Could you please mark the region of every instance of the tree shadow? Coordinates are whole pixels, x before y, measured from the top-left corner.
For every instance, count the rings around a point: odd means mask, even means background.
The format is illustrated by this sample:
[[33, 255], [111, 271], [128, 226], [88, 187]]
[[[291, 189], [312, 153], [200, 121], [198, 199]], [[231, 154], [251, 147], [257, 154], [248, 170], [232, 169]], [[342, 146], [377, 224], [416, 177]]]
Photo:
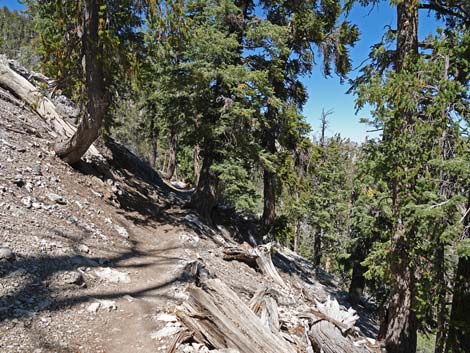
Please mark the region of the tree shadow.
[[[14, 262], [0, 261], [0, 277], [18, 286], [15, 290], [0, 298], [0, 322], [14, 318], [26, 317], [42, 311], [56, 311], [64, 308], [78, 305], [91, 299], [116, 299], [128, 295], [136, 297], [142, 296], [159, 289], [164, 289], [176, 282], [188, 282], [188, 277], [183, 273], [179, 273], [169, 280], [161, 283], [155, 283], [144, 288], [132, 291], [119, 289], [108, 294], [84, 294], [84, 289], [75, 284], [54, 283], [56, 275], [86, 268], [99, 268], [103, 266], [117, 268], [123, 267], [130, 268], [139, 268], [157, 265], [167, 265], [183, 259], [176, 257], [167, 256], [164, 254], [175, 248], [154, 249], [147, 251], [141, 251], [133, 247], [128, 251], [106, 259], [79, 255], [31, 257], [20, 259]], [[152, 261], [133, 265], [121, 265], [121, 261], [144, 256], [153, 256]], [[64, 298], [60, 298], [64, 290], [68, 292]], [[76, 294], [69, 294], [71, 288]]]
[[109, 180], [112, 185], [120, 184], [119, 188], [110, 194], [107, 202], [119, 208], [119, 212], [127, 219], [138, 225], [148, 225], [153, 221], [176, 225], [181, 225], [180, 217], [169, 212], [174, 206], [183, 208], [191, 196], [191, 191], [176, 189], [165, 183], [159, 174], [146, 162], [142, 160], [125, 147], [117, 143], [111, 137], [105, 137], [103, 141], [96, 143], [105, 160], [94, 159], [89, 162], [83, 161], [75, 166], [76, 170], [85, 175], [94, 176], [103, 181], [104, 187]]

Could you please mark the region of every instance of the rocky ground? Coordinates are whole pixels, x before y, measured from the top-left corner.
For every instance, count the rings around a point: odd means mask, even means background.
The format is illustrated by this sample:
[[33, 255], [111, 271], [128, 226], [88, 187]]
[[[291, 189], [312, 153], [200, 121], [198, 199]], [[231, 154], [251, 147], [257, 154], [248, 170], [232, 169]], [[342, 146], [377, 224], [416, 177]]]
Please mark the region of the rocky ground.
[[[52, 153], [50, 128], [44, 124], [38, 115], [7, 97], [7, 92], [0, 90], [0, 352], [165, 352], [172, 338], [182, 327], [175, 314], [187, 297], [185, 290], [188, 280], [185, 269], [195, 260], [202, 262], [213, 274], [224, 281], [244, 300], [248, 301], [261, 285], [277, 286], [245, 263], [224, 261], [222, 243], [233, 243], [231, 232], [225, 228], [210, 229], [183, 206], [189, 194], [164, 183], [156, 173], [119, 144], [109, 141], [98, 146], [104, 159], [84, 162], [75, 169], [62, 162]], [[278, 259], [277, 264], [283, 278], [290, 283], [290, 290], [283, 294], [284, 302], [280, 303], [280, 319], [289, 322], [306, 287], [319, 298], [338, 294], [335, 280], [325, 274], [313, 278], [291, 271]], [[190, 342], [179, 346], [178, 352], [208, 352], [208, 348]], [[360, 326], [364, 332], [373, 336], [375, 324], [364, 316]]]

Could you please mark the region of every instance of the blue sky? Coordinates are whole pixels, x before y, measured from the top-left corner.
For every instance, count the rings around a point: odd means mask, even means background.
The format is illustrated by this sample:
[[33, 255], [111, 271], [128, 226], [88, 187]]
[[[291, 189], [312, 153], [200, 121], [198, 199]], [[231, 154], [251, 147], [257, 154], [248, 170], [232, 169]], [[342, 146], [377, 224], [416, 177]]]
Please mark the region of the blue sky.
[[[320, 116], [322, 109], [334, 111], [329, 117], [328, 135], [339, 133], [343, 136], [357, 142], [363, 142], [366, 136], [373, 137], [377, 135], [365, 132], [371, 128], [364, 124], [359, 123], [359, 119], [370, 116], [370, 111], [366, 108], [356, 114], [354, 106], [354, 96], [345, 94], [348, 89], [347, 82], [341, 85], [339, 78], [334, 76], [327, 78], [322, 77], [320, 68], [321, 58], [317, 58], [317, 67], [311, 76], [303, 79], [308, 90], [309, 98], [303, 112], [313, 129], [313, 134], [318, 134]], [[388, 2], [384, 1], [372, 9], [355, 6], [347, 19], [358, 25], [361, 33], [360, 39], [354, 48], [350, 51], [354, 69], [360, 65], [367, 57], [371, 46], [381, 40], [386, 26], [395, 27], [395, 14], [394, 9], [390, 8]], [[437, 24], [433, 17], [422, 13], [420, 19], [420, 38], [435, 30]], [[11, 8], [18, 9], [25, 8], [16, 0], [0, 0], [0, 6], [6, 5]], [[357, 75], [358, 69], [350, 73], [350, 77], [353, 78]]]
[[[309, 99], [304, 109], [304, 114], [312, 126], [314, 134], [318, 134], [322, 109], [332, 110], [333, 114], [329, 116], [328, 136], [339, 132], [343, 136], [357, 142], [363, 142], [366, 136], [376, 138], [377, 134], [365, 132], [372, 127], [359, 122], [360, 118], [370, 117], [370, 109], [365, 108], [355, 115], [354, 96], [345, 93], [349, 87], [347, 82], [341, 86], [338, 77], [323, 78], [318, 66], [311, 76], [304, 79], [309, 95]], [[360, 65], [368, 56], [371, 46], [379, 42], [385, 31], [385, 25], [396, 29], [396, 21], [395, 10], [389, 6], [387, 2], [383, 1], [372, 9], [355, 6], [348, 17], [349, 21], [358, 25], [361, 34], [356, 46], [350, 52], [354, 68]], [[424, 12], [420, 14], [419, 32], [421, 38], [436, 30], [437, 23], [434, 17]], [[359, 70], [355, 70], [348, 75], [352, 78], [356, 77]]]

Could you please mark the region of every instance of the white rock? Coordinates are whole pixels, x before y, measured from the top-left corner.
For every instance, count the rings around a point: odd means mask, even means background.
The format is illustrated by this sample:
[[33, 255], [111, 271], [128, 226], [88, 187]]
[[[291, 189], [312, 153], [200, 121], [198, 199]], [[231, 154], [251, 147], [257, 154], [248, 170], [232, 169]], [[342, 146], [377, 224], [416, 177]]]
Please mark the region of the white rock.
[[95, 302], [91, 304], [90, 304], [87, 309], [88, 312], [92, 313], [96, 313], [99, 309], [101, 305], [99, 302]]
[[96, 270], [95, 273], [99, 278], [105, 281], [113, 283], [128, 283], [130, 282], [130, 278], [128, 274], [108, 267], [106, 268], [101, 268]]
[[107, 300], [99, 300], [99, 304], [100, 302], [102, 308], [109, 311], [116, 310], [117, 310], [117, 305], [115, 301]]
[[127, 300], [129, 302], [133, 302], [134, 300], [134, 298], [133, 297], [129, 295], [126, 295], [122, 297]]
[[156, 318], [157, 321], [171, 322], [175, 322], [177, 321], [177, 317], [174, 315], [169, 314], [165, 313], [161, 312], [163, 313], [159, 313]]
[[4, 247], [0, 247], [0, 259], [10, 260], [14, 258], [13, 252], [8, 248]]
[[33, 190], [33, 184], [29, 182], [27, 182], [25, 186], [26, 189], [30, 194]]
[[185, 353], [194, 353], [194, 348], [191, 346], [187, 344], [186, 343], [182, 349], [182, 352]]
[[189, 295], [181, 291], [177, 290], [176, 290], [174, 294], [174, 298], [178, 300], [179, 299], [184, 301], [185, 300], [189, 299]]
[[171, 336], [176, 334], [181, 331], [181, 327], [169, 325], [168, 325], [163, 328], [159, 330], [152, 333], [151, 334], [151, 338], [159, 340], [165, 337]]
[[115, 224], [114, 226], [119, 235], [127, 239], [129, 238], [129, 235], [127, 231], [124, 227]]
[[28, 209], [32, 207], [32, 199], [29, 197], [24, 197], [26, 198], [22, 198], [21, 201]]
[[84, 244], [79, 244], [81, 245], [77, 245], [79, 246], [77, 247], [80, 252], [85, 253], [89, 253], [90, 251], [89, 247], [88, 246]]
[[67, 202], [63, 196], [58, 195], [54, 193], [48, 193], [47, 196], [49, 200], [58, 204], [65, 205]]
[[209, 353], [209, 349], [204, 345], [197, 343], [192, 343], [193, 349], [194, 347], [195, 352], [202, 353]]

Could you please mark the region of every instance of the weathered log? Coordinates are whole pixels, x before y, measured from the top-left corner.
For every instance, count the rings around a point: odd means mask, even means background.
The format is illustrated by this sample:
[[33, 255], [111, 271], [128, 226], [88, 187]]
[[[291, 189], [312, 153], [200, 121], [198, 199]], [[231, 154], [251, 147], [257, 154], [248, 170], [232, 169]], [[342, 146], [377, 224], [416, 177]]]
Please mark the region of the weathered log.
[[218, 279], [209, 279], [202, 282], [200, 287], [193, 285], [189, 286], [189, 299], [183, 304], [185, 311], [177, 314], [183, 322], [194, 334], [195, 339], [199, 342], [218, 349], [231, 348], [236, 349], [241, 353], [296, 353], [295, 349], [278, 334], [272, 332], [231, 289]]
[[[36, 87], [23, 76], [12, 69], [8, 61], [4, 56], [0, 56], [0, 87], [1, 87], [10, 92], [16, 97], [22, 100], [29, 106], [51, 127], [54, 132], [53, 137], [63, 137], [67, 138], [73, 135], [76, 131], [75, 127], [62, 119], [51, 100], [44, 96], [37, 87]], [[96, 148], [92, 146], [89, 150], [90, 155], [96, 156], [100, 156], [100, 154]]]
[[358, 317], [353, 309], [346, 310], [342, 309], [336, 300], [329, 299], [324, 303], [317, 303], [317, 306], [304, 316], [310, 319], [310, 328], [308, 335], [315, 352], [332, 353], [359, 353], [367, 351], [365, 348], [355, 346], [351, 338], [347, 337], [347, 332], [353, 328]]
[[276, 283], [283, 287], [287, 287], [285, 283], [272, 262], [271, 253], [271, 244], [267, 244], [255, 248], [246, 250], [239, 247], [228, 247], [224, 249], [224, 260], [232, 261], [233, 260], [243, 262], [252, 267], [261, 271], [265, 275], [272, 279]]
[[280, 329], [278, 309], [277, 301], [274, 297], [274, 292], [268, 288], [264, 288], [257, 291], [254, 295], [249, 304], [249, 308], [256, 314], [273, 333], [279, 333]]
[[166, 353], [176, 353], [176, 349], [177, 349], [179, 345], [185, 342], [190, 339], [193, 335], [192, 331], [186, 330], [182, 330], [176, 335], [174, 337], [166, 351]]
[[237, 261], [245, 263], [249, 266], [256, 269], [257, 267], [257, 255], [256, 255], [251, 252], [246, 250], [239, 247], [236, 247], [232, 246], [230, 247], [226, 247], [223, 251], [224, 254], [223, 259], [227, 261]]
[[271, 252], [271, 243], [266, 245], [257, 247], [254, 251], [257, 256], [258, 256], [256, 260], [258, 265], [262, 272], [264, 274], [268, 276], [276, 283], [283, 287], [287, 287], [285, 283], [279, 274], [272, 261]]

